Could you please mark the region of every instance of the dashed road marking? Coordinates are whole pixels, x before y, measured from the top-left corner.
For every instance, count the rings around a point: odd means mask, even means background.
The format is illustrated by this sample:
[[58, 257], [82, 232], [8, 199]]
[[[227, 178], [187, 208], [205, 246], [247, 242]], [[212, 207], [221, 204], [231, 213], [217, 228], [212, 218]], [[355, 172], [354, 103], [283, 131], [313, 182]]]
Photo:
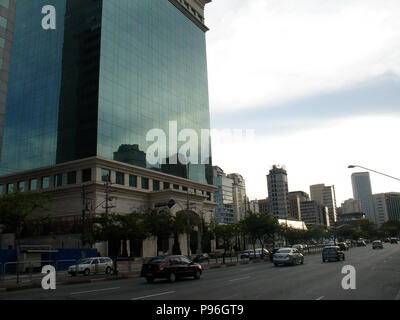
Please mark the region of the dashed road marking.
[[153, 297], [165, 295], [172, 294], [176, 292], [177, 291], [168, 291], [170, 292], [166, 292], [157, 294], [150, 295], [134, 298], [130, 299], [133, 300], [139, 300], [148, 298]]
[[93, 293], [107, 291], [120, 289], [120, 287], [116, 287], [112, 288], [108, 288], [95, 290], [86, 291], [71, 293], [71, 295], [85, 294], [89, 293]]

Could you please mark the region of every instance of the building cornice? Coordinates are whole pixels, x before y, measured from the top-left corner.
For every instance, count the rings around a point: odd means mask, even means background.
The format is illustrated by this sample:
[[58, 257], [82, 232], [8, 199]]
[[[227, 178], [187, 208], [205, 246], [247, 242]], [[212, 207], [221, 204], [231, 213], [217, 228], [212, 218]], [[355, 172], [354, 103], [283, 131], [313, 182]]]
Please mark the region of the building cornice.
[[[197, 26], [204, 32], [210, 31], [209, 30], [209, 28], [203, 23], [199, 20], [190, 12], [177, 0], [167, 0], [172, 4], [179, 10]], [[206, 4], [212, 1], [210, 0], [198, 0], [197, 3], [202, 5], [203, 9], [205, 5]]]

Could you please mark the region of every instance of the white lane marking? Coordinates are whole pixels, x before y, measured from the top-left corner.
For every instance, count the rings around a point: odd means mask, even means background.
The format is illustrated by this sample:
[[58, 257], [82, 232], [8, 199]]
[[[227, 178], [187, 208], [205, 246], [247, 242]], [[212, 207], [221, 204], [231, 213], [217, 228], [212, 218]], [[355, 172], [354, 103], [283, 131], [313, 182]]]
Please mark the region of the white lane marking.
[[242, 280], [248, 279], [251, 277], [249, 276], [245, 277], [234, 279], [228, 281], [231, 282]]
[[177, 291], [169, 291], [171, 292], [167, 292], [151, 295], [144, 296], [140, 297], [130, 299], [132, 300], [138, 300], [145, 299], [151, 297], [161, 296], [163, 295], [172, 294], [176, 292]]
[[116, 290], [121, 288], [119, 287], [116, 287], [112, 288], [101, 289], [95, 290], [86, 291], [71, 293], [71, 295], [76, 295], [81, 294], [92, 293], [105, 291]]
[[325, 298], [325, 296], [322, 296], [316, 299], [317, 300], [321, 300]]

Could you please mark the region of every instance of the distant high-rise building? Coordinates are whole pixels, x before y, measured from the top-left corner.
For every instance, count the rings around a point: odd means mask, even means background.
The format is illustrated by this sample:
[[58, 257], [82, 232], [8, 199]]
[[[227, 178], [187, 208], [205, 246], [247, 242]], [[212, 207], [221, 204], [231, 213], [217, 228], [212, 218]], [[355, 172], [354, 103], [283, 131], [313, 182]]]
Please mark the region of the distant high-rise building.
[[240, 221], [244, 219], [246, 215], [248, 208], [247, 202], [246, 191], [245, 180], [240, 174], [234, 173], [226, 175], [228, 178], [232, 179], [233, 183], [233, 198], [234, 208], [236, 219], [236, 221]]
[[311, 200], [316, 201], [321, 205], [328, 207], [329, 213], [329, 224], [333, 226], [337, 220], [337, 212], [336, 199], [335, 190], [334, 186], [326, 186], [323, 184], [314, 185], [310, 186]]
[[270, 213], [271, 211], [270, 212], [269, 198], [265, 198], [267, 199], [262, 199], [258, 200], [259, 212], [262, 213]]
[[358, 213], [362, 212], [361, 207], [361, 203], [359, 200], [349, 199], [345, 201], [341, 204], [342, 214]]
[[290, 216], [289, 208], [288, 189], [288, 183], [287, 172], [284, 167], [279, 167], [274, 165], [272, 169], [269, 171], [269, 175], [267, 177], [268, 186], [268, 190], [270, 205], [270, 209], [273, 216], [279, 219], [288, 219]]
[[301, 201], [301, 219], [308, 227], [314, 225], [319, 225], [327, 227], [330, 227], [329, 214], [328, 207], [322, 205], [316, 201]]
[[223, 170], [219, 167], [215, 166], [213, 168], [213, 184], [218, 188], [214, 193], [214, 201], [218, 204], [215, 213], [215, 220], [217, 223], [228, 224], [232, 224], [236, 222], [235, 215], [233, 199], [233, 180], [227, 177]]
[[7, 95], [9, 76], [11, 57], [11, 52], [14, 27], [16, 4], [16, 0], [1, 0], [0, 3], [0, 157], [1, 159], [4, 122], [5, 112], [7, 99]]
[[376, 222], [380, 227], [384, 223], [390, 220], [400, 220], [400, 193], [383, 193], [379, 194], [375, 194], [372, 196], [374, 207], [374, 211], [376, 218]]
[[361, 209], [363, 213], [365, 213], [366, 217], [370, 222], [377, 223], [374, 212], [372, 194], [372, 190], [371, 185], [370, 176], [368, 172], [361, 172], [359, 173], [353, 173], [351, 177], [352, 182], [353, 194], [353, 199], [361, 201]]
[[289, 213], [290, 217], [297, 220], [301, 220], [301, 202], [304, 201], [309, 201], [310, 199], [308, 194], [302, 191], [297, 191], [293, 192], [289, 192], [288, 194], [289, 204]]
[[249, 208], [250, 212], [254, 213], [258, 213], [260, 212], [258, 200], [257, 199], [255, 200], [251, 200], [249, 203]]

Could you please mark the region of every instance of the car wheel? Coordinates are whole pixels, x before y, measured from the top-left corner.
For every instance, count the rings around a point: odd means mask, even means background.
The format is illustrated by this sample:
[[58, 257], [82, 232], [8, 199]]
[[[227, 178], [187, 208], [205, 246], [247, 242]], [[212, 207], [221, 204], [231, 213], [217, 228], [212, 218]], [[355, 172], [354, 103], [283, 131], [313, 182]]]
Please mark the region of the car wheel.
[[343, 259], [341, 260], [345, 261], [345, 255], [343, 255]]
[[198, 270], [196, 270], [194, 277], [196, 280], [199, 280], [201, 276], [201, 272]]
[[85, 269], [84, 271], [84, 275], [87, 276], [91, 275], [90, 274], [90, 270], [89, 269]]
[[304, 257], [301, 261], [301, 265], [305, 264], [304, 263]]
[[278, 267], [278, 264], [276, 263], [274, 263], [275, 267]]
[[176, 277], [175, 273], [171, 272], [168, 277], [168, 281], [172, 283], [174, 283], [176, 281]]
[[107, 267], [105, 273], [107, 274], [111, 274], [111, 268], [109, 267]]
[[150, 277], [146, 277], [146, 281], [149, 283], [153, 283], [154, 282], [154, 278]]

